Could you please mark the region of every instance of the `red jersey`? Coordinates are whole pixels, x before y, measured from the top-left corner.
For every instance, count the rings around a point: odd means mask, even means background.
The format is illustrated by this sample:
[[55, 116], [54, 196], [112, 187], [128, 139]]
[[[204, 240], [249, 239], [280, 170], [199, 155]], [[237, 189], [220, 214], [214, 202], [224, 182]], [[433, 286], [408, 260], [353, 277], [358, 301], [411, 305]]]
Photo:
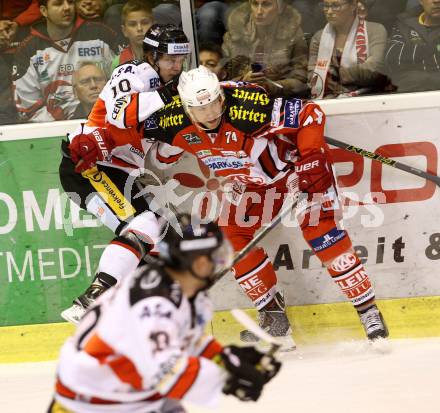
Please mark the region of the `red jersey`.
[[222, 85], [225, 96], [225, 110], [222, 121], [217, 131], [205, 131], [194, 125], [185, 111], [179, 97], [154, 114], [151, 118], [147, 119], [144, 125], [144, 137], [148, 140], [157, 140], [183, 149], [193, 154], [218, 175], [232, 177], [238, 180], [264, 185], [270, 184], [284, 177], [293, 164], [298, 158], [312, 153], [326, 151], [323, 135], [325, 116], [319, 106], [312, 102], [306, 102], [299, 99], [270, 99], [265, 90], [256, 85], [229, 82]]

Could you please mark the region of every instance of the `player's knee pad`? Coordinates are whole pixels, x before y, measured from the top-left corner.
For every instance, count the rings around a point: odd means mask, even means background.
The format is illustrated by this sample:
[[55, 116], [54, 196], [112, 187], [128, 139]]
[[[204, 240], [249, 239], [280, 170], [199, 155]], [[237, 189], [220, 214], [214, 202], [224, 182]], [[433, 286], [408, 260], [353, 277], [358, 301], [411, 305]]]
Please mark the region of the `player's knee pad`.
[[125, 226], [121, 232], [120, 237], [127, 239], [131, 244], [135, 244], [143, 256], [153, 249], [159, 238], [160, 233], [159, 224], [155, 215], [155, 214], [150, 211], [146, 211], [131, 220], [129, 224]]
[[304, 238], [320, 261], [326, 265], [342, 253], [351, 249], [352, 247], [352, 242], [347, 232], [343, 229], [339, 229], [333, 217], [328, 217], [321, 220], [318, 226], [307, 226], [302, 229]]

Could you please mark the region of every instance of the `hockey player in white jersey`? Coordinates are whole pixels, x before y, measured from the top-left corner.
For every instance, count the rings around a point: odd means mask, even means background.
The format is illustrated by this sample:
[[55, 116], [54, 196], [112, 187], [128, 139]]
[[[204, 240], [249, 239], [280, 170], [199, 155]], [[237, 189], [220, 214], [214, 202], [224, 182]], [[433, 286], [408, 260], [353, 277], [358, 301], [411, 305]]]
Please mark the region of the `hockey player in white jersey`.
[[281, 365], [274, 357], [260, 352], [253, 347], [224, 346], [203, 332], [212, 315], [212, 305], [206, 290], [213, 283], [214, 275], [219, 269], [231, 265], [232, 249], [216, 224], [191, 224], [191, 217], [185, 214], [178, 217], [181, 236], [175, 229], [169, 229], [164, 238], [158, 245], [162, 262], [141, 267], [124, 279], [121, 284], [102, 295], [84, 316], [74, 336], [67, 340], [60, 352], [54, 398], [48, 413], [96, 413], [100, 412], [137, 413], [184, 413], [183, 401], [214, 408], [222, 393], [232, 395], [244, 401], [258, 400], [265, 384], [276, 375]]
[[98, 217], [117, 236], [103, 252], [98, 266], [97, 275], [91, 286], [73, 302], [73, 306], [62, 312], [62, 317], [71, 322], [77, 322], [84, 313], [86, 308], [102, 291], [114, 285], [128, 272], [137, 266], [143, 255], [149, 253], [158, 235], [158, 219], [143, 196], [138, 196], [142, 189], [130, 179], [128, 195], [126, 185], [129, 174], [145, 167], [145, 159], [155, 160], [163, 152], [169, 165], [173, 164], [174, 154], [180, 154], [183, 150], [164, 144], [157, 144], [139, 141], [136, 129], [140, 122], [172, 100], [175, 82], [189, 56], [190, 46], [184, 31], [173, 25], [161, 25], [155, 24], [147, 32], [144, 39], [145, 62], [131, 61], [117, 67], [101, 92], [86, 122], [73, 133], [68, 135], [69, 141], [62, 144], [63, 155], [60, 167], [60, 181], [68, 196], [82, 208]]

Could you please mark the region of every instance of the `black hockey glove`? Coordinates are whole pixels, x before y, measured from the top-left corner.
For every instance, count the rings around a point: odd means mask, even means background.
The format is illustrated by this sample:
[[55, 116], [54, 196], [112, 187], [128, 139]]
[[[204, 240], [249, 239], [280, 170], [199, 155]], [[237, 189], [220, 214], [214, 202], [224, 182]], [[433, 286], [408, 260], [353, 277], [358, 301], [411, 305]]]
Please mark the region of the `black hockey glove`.
[[[281, 364], [272, 357], [266, 356], [262, 353], [258, 352], [254, 347], [245, 347], [229, 346], [224, 348], [223, 352], [220, 354], [224, 367], [230, 375], [227, 379], [222, 392], [228, 395], [231, 394], [243, 401], [256, 401], [261, 395], [264, 386], [270, 379], [274, 377], [280, 368]], [[266, 357], [271, 362], [264, 362]], [[263, 365], [267, 365], [268, 371]]]
[[173, 100], [173, 96], [179, 95], [178, 94], [177, 87], [179, 80], [179, 76], [181, 75], [177, 75], [170, 80], [164, 85], [157, 89], [157, 91], [159, 94], [165, 105], [166, 104], [171, 103]]
[[251, 346], [240, 347], [236, 346], [228, 346], [224, 349], [229, 349], [228, 351], [237, 356], [240, 360], [250, 364], [254, 366], [264, 375], [265, 383], [271, 380], [279, 371], [281, 367], [281, 363], [272, 356], [262, 352], [258, 351], [255, 347]]

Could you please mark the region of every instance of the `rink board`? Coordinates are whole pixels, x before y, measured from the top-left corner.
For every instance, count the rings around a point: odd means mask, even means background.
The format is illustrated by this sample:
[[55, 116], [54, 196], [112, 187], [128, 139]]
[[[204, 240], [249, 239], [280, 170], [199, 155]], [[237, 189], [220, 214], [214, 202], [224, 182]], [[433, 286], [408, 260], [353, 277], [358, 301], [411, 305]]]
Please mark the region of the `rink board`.
[[[49, 124], [4, 127], [0, 132], [0, 305], [0, 326], [8, 326], [53, 323], [61, 320], [59, 314], [89, 284], [101, 250], [112, 237], [111, 233], [65, 198], [58, 180], [59, 146], [64, 133], [73, 130], [77, 122], [57, 122]], [[345, 208], [345, 224], [374, 284], [378, 299], [440, 296], [440, 278], [437, 271], [440, 254], [440, 225], [439, 192], [434, 184], [414, 176], [381, 165], [339, 149], [332, 149], [342, 197], [353, 206]], [[438, 126], [440, 93], [430, 93], [340, 100], [322, 103], [328, 116], [326, 135], [370, 150], [378, 150], [384, 155], [437, 174], [440, 133]], [[282, 224], [262, 243], [273, 261], [289, 305], [295, 307], [346, 301], [304, 242], [294, 220]], [[193, 194], [178, 208], [200, 212], [202, 194], [215, 201], [222, 183], [188, 156], [168, 178], [175, 178], [174, 199], [178, 204], [189, 193]], [[230, 276], [226, 276], [212, 291], [217, 311], [237, 307], [246, 308], [251, 305]], [[369, 197], [370, 192], [385, 193], [385, 203], [376, 206]]]
[[[365, 335], [362, 329], [357, 315], [349, 303], [296, 306], [289, 307], [287, 312], [293, 328], [293, 336], [299, 347], [309, 345], [356, 340], [365, 340]], [[56, 323], [52, 324], [28, 325], [12, 327], [0, 327], [0, 363], [31, 362], [53, 360], [57, 358], [60, 346], [74, 331], [74, 326], [67, 323]], [[379, 301], [379, 305], [388, 324], [391, 339], [408, 338], [431, 337], [440, 336], [440, 297], [435, 297], [416, 298]], [[215, 313], [207, 332], [214, 335], [221, 343], [239, 343], [239, 333], [242, 328], [231, 315], [229, 311], [220, 311]], [[251, 316], [255, 316], [255, 310], [246, 310]]]

